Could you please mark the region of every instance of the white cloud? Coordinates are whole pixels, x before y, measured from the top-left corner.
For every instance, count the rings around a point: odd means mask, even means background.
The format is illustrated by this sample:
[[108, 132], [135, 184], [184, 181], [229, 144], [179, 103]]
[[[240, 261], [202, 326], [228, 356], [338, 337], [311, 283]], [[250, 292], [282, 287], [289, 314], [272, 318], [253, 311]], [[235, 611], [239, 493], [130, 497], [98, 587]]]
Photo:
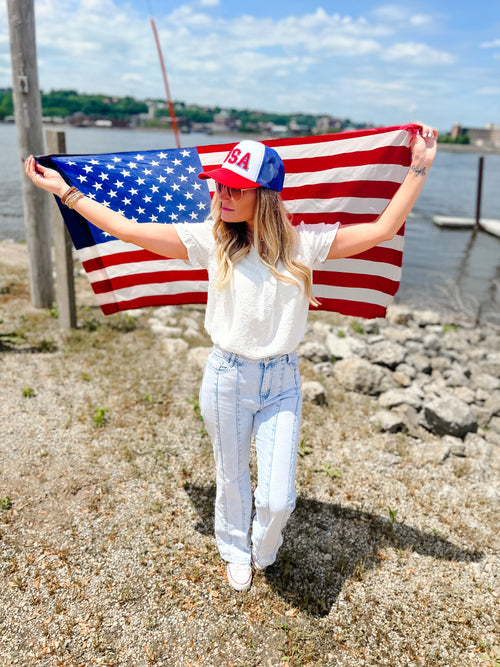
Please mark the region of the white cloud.
[[488, 42], [484, 42], [480, 44], [480, 48], [500, 48], [500, 39], [498, 39]]
[[391, 61], [409, 61], [418, 66], [439, 65], [451, 65], [455, 63], [455, 58], [452, 54], [434, 49], [425, 44], [419, 43], [408, 42], [395, 44], [386, 49], [381, 56], [382, 60]]

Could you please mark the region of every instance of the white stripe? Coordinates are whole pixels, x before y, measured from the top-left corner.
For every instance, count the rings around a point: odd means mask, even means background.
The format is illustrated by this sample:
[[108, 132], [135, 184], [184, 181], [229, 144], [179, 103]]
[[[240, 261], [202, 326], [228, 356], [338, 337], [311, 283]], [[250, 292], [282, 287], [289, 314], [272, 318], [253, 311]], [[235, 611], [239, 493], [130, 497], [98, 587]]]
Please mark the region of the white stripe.
[[385, 262], [381, 262], [349, 258], [343, 258], [341, 259], [328, 260], [323, 263], [314, 265], [314, 269], [323, 271], [339, 273], [360, 274], [364, 274], [368, 276], [375, 276], [387, 278], [394, 281], [400, 281], [402, 271], [401, 267]]
[[111, 240], [106, 242], [101, 243], [88, 247], [79, 249], [77, 252], [78, 257], [82, 263], [86, 261], [94, 259], [124, 252], [131, 252], [139, 250], [143, 250], [139, 246], [119, 240]]
[[340, 183], [362, 181], [389, 181], [397, 183], [401, 183], [408, 172], [408, 168], [400, 165], [388, 165], [370, 164], [359, 167], [343, 167], [313, 172], [292, 173], [285, 175], [285, 187], [293, 187], [326, 183]]
[[173, 260], [156, 260], [145, 262], [140, 262], [122, 263], [93, 271], [87, 272], [90, 282], [97, 282], [108, 279], [112, 279], [126, 275], [126, 276], [145, 274], [149, 273], [153, 275], [162, 271], [183, 271], [187, 272], [195, 270], [183, 260]]
[[115, 290], [114, 291], [95, 295], [98, 303], [101, 306], [108, 304], [117, 303], [128, 301], [143, 297], [155, 296], [174, 295], [185, 293], [206, 293], [208, 289], [208, 281], [176, 281], [168, 283], [153, 283], [146, 285], [141, 285]]
[[323, 285], [316, 285], [313, 290], [314, 296], [318, 298], [334, 299], [345, 300], [368, 303], [386, 307], [392, 302], [394, 296], [375, 290], [357, 288], [335, 287]]
[[[390, 201], [389, 199], [367, 198], [347, 197], [339, 198], [330, 199], [305, 199], [286, 201], [286, 207], [292, 213], [315, 213], [346, 212], [356, 214], [375, 214], [379, 215], [386, 207]], [[335, 202], [334, 206], [331, 202]]]

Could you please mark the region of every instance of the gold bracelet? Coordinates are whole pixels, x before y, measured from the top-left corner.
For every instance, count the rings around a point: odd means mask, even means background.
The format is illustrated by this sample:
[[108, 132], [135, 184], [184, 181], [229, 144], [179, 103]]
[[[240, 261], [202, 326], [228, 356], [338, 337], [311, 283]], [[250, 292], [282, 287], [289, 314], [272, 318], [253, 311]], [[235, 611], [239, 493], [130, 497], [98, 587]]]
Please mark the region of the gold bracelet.
[[79, 200], [85, 196], [84, 194], [77, 190], [75, 192], [70, 194], [68, 198], [66, 200], [66, 206], [71, 209], [73, 209], [75, 205]]

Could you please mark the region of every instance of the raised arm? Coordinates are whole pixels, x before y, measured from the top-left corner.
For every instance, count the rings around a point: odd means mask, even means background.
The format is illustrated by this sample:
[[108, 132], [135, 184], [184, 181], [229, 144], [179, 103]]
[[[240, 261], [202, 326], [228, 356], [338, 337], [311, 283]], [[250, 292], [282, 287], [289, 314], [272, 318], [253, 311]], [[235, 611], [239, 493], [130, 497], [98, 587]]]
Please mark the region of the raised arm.
[[[180, 239], [173, 225], [169, 224], [147, 223], [136, 223], [129, 220], [120, 214], [87, 197], [83, 196], [75, 202], [72, 208], [90, 222], [102, 230], [124, 241], [129, 242], [166, 257], [180, 259], [189, 259], [186, 248]], [[69, 186], [57, 171], [37, 164], [32, 156], [25, 162], [25, 172], [35, 185], [61, 198], [67, 191]]]
[[347, 257], [360, 253], [384, 241], [392, 239], [403, 224], [414, 205], [421, 191], [431, 165], [435, 157], [437, 145], [437, 131], [427, 126], [423, 126], [414, 133], [411, 140], [412, 160], [406, 177], [386, 208], [374, 223], [363, 223], [344, 227], [340, 227], [329, 251], [328, 259]]

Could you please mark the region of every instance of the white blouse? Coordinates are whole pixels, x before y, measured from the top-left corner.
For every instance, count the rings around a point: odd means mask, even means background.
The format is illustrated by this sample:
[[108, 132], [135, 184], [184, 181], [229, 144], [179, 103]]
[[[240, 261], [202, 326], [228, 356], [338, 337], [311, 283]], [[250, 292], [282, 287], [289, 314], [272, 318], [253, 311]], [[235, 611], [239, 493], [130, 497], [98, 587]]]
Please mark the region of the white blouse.
[[[215, 277], [217, 269], [215, 242], [212, 232], [213, 221], [209, 220], [202, 223], [183, 223], [174, 225], [188, 252], [188, 264], [194, 268], [206, 268], [209, 277], [205, 327], [214, 344], [228, 351], [254, 359], [258, 359], [293, 352], [305, 334], [309, 304], [303, 289], [296, 284], [290, 284], [277, 279], [261, 260], [253, 245], [248, 254], [235, 264], [230, 283], [222, 290], [215, 288]], [[316, 263], [325, 261], [340, 224], [301, 224], [295, 228], [299, 236], [296, 258], [311, 269]], [[285, 275], [292, 275], [283, 268], [278, 265], [278, 270]]]

